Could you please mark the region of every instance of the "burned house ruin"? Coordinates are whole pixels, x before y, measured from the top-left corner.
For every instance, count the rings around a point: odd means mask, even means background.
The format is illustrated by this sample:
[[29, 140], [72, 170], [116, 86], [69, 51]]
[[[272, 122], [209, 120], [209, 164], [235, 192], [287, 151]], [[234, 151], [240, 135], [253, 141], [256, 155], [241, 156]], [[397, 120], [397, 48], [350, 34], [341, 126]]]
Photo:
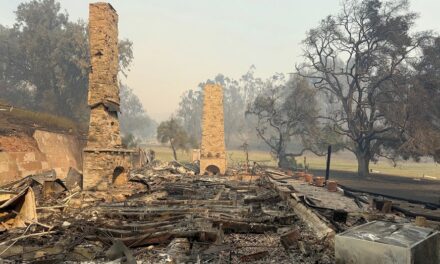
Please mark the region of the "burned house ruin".
[[200, 173], [223, 174], [225, 173], [227, 165], [224, 134], [224, 120], [223, 97], [223, 90], [221, 86], [216, 84], [207, 84], [204, 88], [204, 101], [203, 106], [202, 129], [202, 136], [200, 156]]
[[130, 166], [130, 156], [133, 151], [122, 148], [118, 116], [120, 99], [118, 81], [117, 77], [118, 71], [118, 16], [114, 8], [109, 3], [94, 3], [89, 5], [89, 39], [91, 67], [89, 77], [89, 81], [88, 104], [91, 110], [87, 144], [83, 154], [83, 188], [87, 190], [106, 190], [112, 184], [118, 185], [127, 181], [127, 172]]
[[[0, 155], [0, 263], [272, 263], [318, 263], [322, 264], [341, 263], [413, 263], [440, 264], [440, 206], [437, 200], [421, 200], [417, 192], [406, 193], [413, 186], [425, 190], [440, 190], [440, 183], [435, 183], [420, 179], [414, 186], [411, 179], [397, 180], [388, 178], [354, 179], [344, 174], [350, 172], [338, 171], [326, 180], [322, 171], [306, 166], [293, 169], [277, 169], [252, 155], [253, 168], [249, 171], [248, 143], [242, 145], [246, 158], [246, 165], [230, 158], [227, 174], [224, 125], [223, 88], [216, 84], [207, 84], [204, 88], [201, 147], [192, 152], [191, 163], [183, 160], [159, 161], [152, 149], [147, 153], [141, 149], [126, 150], [122, 143], [118, 118], [120, 103], [118, 81], [118, 15], [109, 3], [90, 4], [89, 40], [91, 65], [89, 79], [88, 104], [90, 108], [90, 120], [86, 148], [82, 151], [82, 132], [68, 132], [57, 127], [52, 132], [34, 129], [32, 137], [24, 133], [33, 123], [24, 123], [20, 136], [15, 132], [16, 124], [10, 128], [11, 135], [0, 134]], [[373, 192], [374, 182], [384, 184], [391, 190], [392, 186], [403, 185], [403, 196], [391, 196], [392, 192]], [[0, 120], [13, 109], [0, 105]]]

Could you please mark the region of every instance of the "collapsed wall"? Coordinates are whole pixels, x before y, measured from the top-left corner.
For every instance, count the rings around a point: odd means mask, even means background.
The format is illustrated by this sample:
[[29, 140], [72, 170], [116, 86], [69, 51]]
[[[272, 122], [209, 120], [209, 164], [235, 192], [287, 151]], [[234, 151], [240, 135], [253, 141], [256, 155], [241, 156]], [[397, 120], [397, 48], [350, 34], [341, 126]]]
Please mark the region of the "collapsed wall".
[[94, 3], [89, 5], [89, 43], [91, 68], [89, 76], [88, 104], [91, 110], [87, 145], [84, 151], [84, 167], [83, 188], [90, 190], [106, 190], [112, 184], [120, 184], [126, 182], [128, 179], [127, 173], [130, 166], [132, 151], [128, 150], [122, 148], [118, 117], [119, 107], [119, 89], [117, 76], [118, 72], [118, 15], [112, 6], [107, 3]]
[[51, 169], [55, 170], [58, 178], [63, 179], [66, 177], [70, 167], [74, 168], [78, 170], [82, 170], [81, 148], [81, 142], [73, 135], [43, 131], [36, 129], [32, 136], [22, 133], [17, 134], [12, 136], [8, 135], [0, 136], [0, 184], [4, 184], [15, 181], [32, 174], [37, 174]]

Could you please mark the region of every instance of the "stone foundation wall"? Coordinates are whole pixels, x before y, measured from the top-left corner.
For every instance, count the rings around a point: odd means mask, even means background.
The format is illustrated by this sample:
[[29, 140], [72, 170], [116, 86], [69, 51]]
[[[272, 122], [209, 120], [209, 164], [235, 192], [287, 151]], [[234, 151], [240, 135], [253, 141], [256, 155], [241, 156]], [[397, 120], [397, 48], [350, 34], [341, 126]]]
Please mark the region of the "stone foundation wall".
[[82, 170], [81, 145], [80, 141], [72, 135], [61, 134], [37, 130], [33, 133], [33, 137], [27, 136], [16, 142], [18, 148], [26, 151], [7, 151], [0, 152], [0, 184], [4, 184], [15, 181], [32, 174], [36, 174], [53, 169], [56, 171], [58, 178], [64, 179], [67, 175], [69, 168], [72, 167], [80, 171]]
[[0, 185], [2, 185], [11, 182], [16, 181], [26, 176], [39, 173], [45, 170], [51, 169], [47, 160], [46, 155], [41, 152], [37, 151], [32, 152], [0, 152]]
[[[131, 152], [102, 151], [85, 151], [84, 153], [84, 166], [83, 170], [86, 177], [83, 178], [83, 188], [89, 190], [107, 190], [110, 186], [123, 184], [128, 181], [128, 171], [131, 166]], [[122, 169], [121, 172], [117, 169]], [[119, 173], [121, 174], [117, 175], [114, 175]]]
[[225, 173], [227, 165], [226, 158], [224, 132], [224, 117], [223, 94], [223, 90], [220, 85], [212, 84], [207, 84], [204, 88], [203, 116], [202, 119], [202, 137], [200, 155], [200, 170], [201, 174], [207, 172], [208, 166], [213, 165], [218, 168], [221, 174]]
[[82, 170], [82, 148], [81, 143], [75, 136], [69, 135], [60, 134], [37, 130], [35, 131], [33, 136], [36, 141], [39, 148], [41, 152], [45, 154], [50, 168], [55, 170], [57, 174], [57, 178], [63, 179], [66, 177], [70, 167], [72, 167], [80, 171]]

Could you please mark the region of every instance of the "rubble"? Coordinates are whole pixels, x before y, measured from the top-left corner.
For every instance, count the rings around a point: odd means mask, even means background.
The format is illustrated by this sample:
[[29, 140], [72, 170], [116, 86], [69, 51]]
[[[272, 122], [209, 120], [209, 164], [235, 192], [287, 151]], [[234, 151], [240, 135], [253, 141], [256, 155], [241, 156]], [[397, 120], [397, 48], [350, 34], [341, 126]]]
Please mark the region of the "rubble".
[[27, 224], [37, 224], [48, 227], [39, 223], [38, 222], [36, 208], [35, 199], [35, 195], [31, 187], [27, 187], [17, 194], [13, 196], [0, 205], [0, 216], [2, 220], [2, 225], [4, 229], [9, 230], [9, 229], [26, 227]]
[[[231, 177], [211, 177], [191, 176], [194, 172], [190, 166], [174, 162], [166, 163], [156, 161], [130, 173], [130, 182], [105, 192], [93, 192], [66, 189], [54, 199], [43, 195], [36, 195], [34, 199], [38, 220], [26, 221], [24, 226], [1, 231], [0, 258], [12, 261], [109, 261], [121, 259], [130, 263], [135, 259], [140, 260], [144, 263], [181, 263], [185, 262], [216, 263], [265, 262], [276, 259], [281, 263], [291, 263], [290, 253], [297, 256], [302, 254], [299, 247], [285, 248], [282, 244], [279, 233], [287, 229], [301, 229], [301, 238], [320, 246], [323, 242], [315, 239], [312, 232], [277, 194], [275, 190], [267, 187], [262, 179], [251, 182], [238, 181]], [[43, 191], [43, 185], [27, 178], [4, 189], [4, 193], [10, 188], [20, 185], [28, 192], [33, 183], [38, 192]], [[330, 246], [326, 252], [331, 259]], [[268, 245], [275, 250], [267, 250]], [[303, 256], [306, 260], [312, 256]]]
[[[398, 224], [409, 224], [412, 219], [394, 209], [402, 202], [393, 200], [391, 206], [385, 210], [372, 201], [378, 197], [343, 190], [339, 186], [337, 192], [328, 191], [325, 186], [321, 187], [305, 182], [303, 177], [272, 169], [260, 170], [252, 178], [239, 174], [241, 168], [233, 169], [237, 174], [226, 176], [201, 176], [196, 173], [199, 167], [195, 163], [163, 162], [156, 160], [129, 172], [129, 181], [119, 186], [112, 186], [106, 191], [92, 191], [82, 190], [76, 185], [65, 184], [70, 180], [61, 181], [52, 173], [30, 176], [16, 182], [0, 187], [0, 259], [19, 262], [46, 261], [114, 261], [155, 263], [334, 263], [335, 236], [365, 223], [379, 219]], [[64, 188], [44, 196], [48, 183], [58, 182]], [[419, 217], [416, 225], [432, 226], [432, 221]], [[16, 206], [24, 201], [31, 202], [29, 206]]]

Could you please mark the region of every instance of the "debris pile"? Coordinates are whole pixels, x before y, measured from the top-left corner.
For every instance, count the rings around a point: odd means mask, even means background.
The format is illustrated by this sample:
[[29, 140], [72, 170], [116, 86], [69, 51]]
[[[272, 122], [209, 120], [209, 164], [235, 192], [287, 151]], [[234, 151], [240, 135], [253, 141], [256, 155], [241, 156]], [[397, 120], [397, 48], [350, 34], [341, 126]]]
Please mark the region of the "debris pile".
[[[398, 224], [409, 224], [412, 219], [396, 209], [402, 208], [402, 203], [397, 208], [398, 201], [389, 202], [367, 194], [352, 192], [337, 187], [336, 193], [313, 181], [307, 183], [304, 178], [271, 169], [260, 170], [254, 175], [240, 174], [238, 168], [231, 176], [199, 176], [197, 164], [173, 162], [165, 163], [155, 160], [138, 169], [133, 169], [129, 174], [129, 181], [123, 185], [111, 186], [107, 191], [89, 191], [81, 190], [82, 175], [73, 169], [65, 180], [57, 179], [54, 171], [38, 175], [31, 175], [19, 181], [0, 187], [0, 259], [5, 262], [64, 261], [123, 261], [130, 263], [232, 263], [335, 263], [335, 235], [369, 222], [379, 219]], [[418, 216], [417, 225], [432, 225], [433, 221]], [[432, 215], [437, 210], [429, 209]]]
[[[266, 262], [290, 263], [300, 260], [304, 263], [314, 263], [319, 259], [326, 259], [332, 264], [332, 249], [326, 241], [317, 239], [306, 223], [302, 222], [285, 201], [257, 175], [252, 181], [239, 181], [232, 177], [221, 177], [193, 176], [198, 167], [174, 162], [166, 164], [156, 161], [131, 173], [130, 180], [126, 185], [100, 192], [81, 191], [77, 186], [69, 190], [62, 180], [52, 186], [46, 182], [53, 182], [53, 175], [42, 180], [41, 175], [28, 177], [19, 182], [2, 187], [1, 194], [11, 193], [8, 199], [3, 198], [0, 202], [2, 228], [0, 232], [0, 259], [18, 262], [29, 261], [100, 261], [123, 260], [132, 264], [137, 260], [143, 263], [220, 263]], [[14, 207], [11, 195], [34, 201], [34, 218]], [[4, 221], [4, 215], [15, 211], [15, 216], [20, 216], [21, 225], [9, 225], [12, 220]]]

